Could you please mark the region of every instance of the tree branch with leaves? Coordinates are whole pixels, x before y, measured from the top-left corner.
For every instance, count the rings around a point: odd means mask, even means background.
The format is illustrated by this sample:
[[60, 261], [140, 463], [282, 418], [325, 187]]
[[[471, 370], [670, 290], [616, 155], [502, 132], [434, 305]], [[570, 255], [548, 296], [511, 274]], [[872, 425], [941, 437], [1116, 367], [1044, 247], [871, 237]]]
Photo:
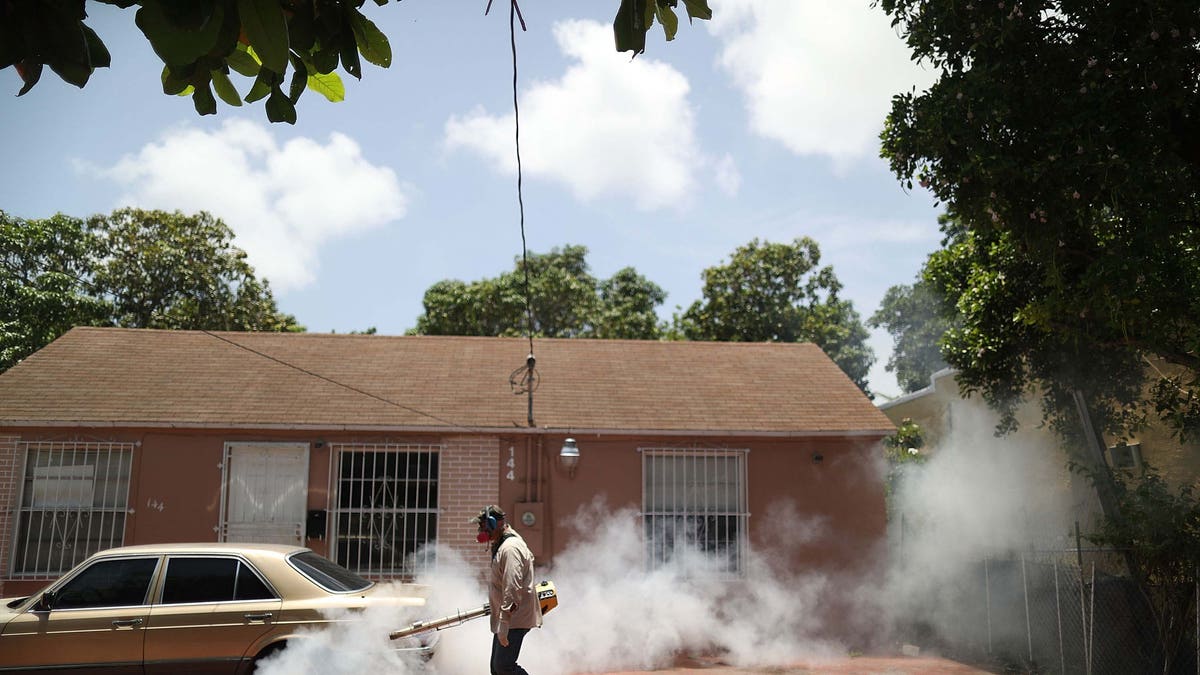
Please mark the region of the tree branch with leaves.
[[[392, 62], [390, 40], [362, 10], [366, 0], [98, 0], [125, 9], [137, 8], [133, 19], [164, 64], [161, 89], [168, 95], [190, 96], [198, 114], [216, 114], [218, 99], [233, 108], [262, 100], [269, 121], [296, 123], [296, 102], [306, 89], [315, 91], [334, 103], [343, 99], [346, 92], [339, 71], [361, 80], [363, 61], [386, 69]], [[15, 67], [23, 82], [19, 97], [37, 85], [46, 67], [70, 84], [83, 88], [97, 68], [109, 68], [112, 57], [100, 36], [88, 24], [84, 0], [0, 0], [0, 68]], [[678, 30], [677, 0], [621, 0], [613, 25], [617, 50], [644, 53], [647, 33], [656, 22], [661, 25], [667, 40], [673, 40]], [[706, 0], [682, 0], [688, 20], [712, 18]], [[243, 76], [250, 83], [240, 91], [231, 75]], [[387, 5], [390, 0], [373, 0], [377, 6]]]

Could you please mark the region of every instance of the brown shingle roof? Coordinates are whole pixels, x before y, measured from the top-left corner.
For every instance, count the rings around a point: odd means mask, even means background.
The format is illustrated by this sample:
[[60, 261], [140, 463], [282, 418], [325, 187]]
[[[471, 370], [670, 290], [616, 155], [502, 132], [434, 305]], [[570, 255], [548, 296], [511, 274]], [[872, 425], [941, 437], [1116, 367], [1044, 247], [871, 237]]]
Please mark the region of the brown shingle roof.
[[[76, 328], [0, 376], [0, 424], [49, 423], [258, 427], [476, 428], [507, 429], [526, 427], [527, 398], [512, 394], [508, 376], [526, 361], [528, 340], [511, 338], [381, 336], [139, 330], [106, 328]], [[537, 427], [570, 430], [799, 434], [885, 431], [893, 426], [816, 345], [612, 340], [539, 339], [534, 342], [540, 383], [533, 402]]]

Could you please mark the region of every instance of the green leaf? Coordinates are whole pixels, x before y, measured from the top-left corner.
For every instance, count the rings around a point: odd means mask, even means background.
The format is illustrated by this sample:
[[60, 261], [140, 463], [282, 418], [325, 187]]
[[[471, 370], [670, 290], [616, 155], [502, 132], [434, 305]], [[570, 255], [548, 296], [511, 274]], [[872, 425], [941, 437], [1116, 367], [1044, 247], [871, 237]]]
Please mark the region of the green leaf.
[[663, 27], [665, 35], [667, 41], [671, 41], [675, 38], [678, 28], [678, 18], [671, 7], [655, 2], [654, 4], [656, 16], [659, 22]]
[[315, 72], [310, 72], [307, 82], [308, 88], [320, 94], [331, 102], [340, 102], [344, 100], [345, 96], [345, 89], [344, 84], [339, 76], [335, 73], [324, 74]]
[[295, 105], [307, 86], [307, 77], [308, 73], [307, 68], [303, 60], [299, 57], [293, 54], [291, 57], [293, 68], [293, 73], [290, 83], [289, 98]]
[[32, 89], [40, 79], [43, 68], [43, 64], [26, 60], [16, 64], [17, 71], [22, 78], [24, 83], [17, 95], [22, 96]]
[[177, 75], [172, 71], [170, 66], [164, 66], [161, 77], [163, 92], [168, 95], [184, 95], [190, 84], [189, 79]]
[[192, 97], [194, 107], [199, 115], [211, 115], [215, 114], [217, 109], [215, 100], [207, 82], [201, 86], [197, 86], [194, 90]]
[[336, 50], [327, 48], [314, 51], [311, 56], [311, 66], [310, 70], [326, 74], [334, 72], [338, 65], [338, 54]]
[[694, 19], [711, 20], [712, 16], [712, 11], [708, 6], [707, 0], [683, 0], [690, 20]]
[[48, 64], [52, 70], [67, 82], [81, 88], [86, 84], [93, 70], [85, 64], [68, 61], [61, 62], [52, 62]]
[[356, 9], [349, 9], [350, 22], [358, 50], [367, 61], [375, 65], [385, 68], [390, 67], [392, 56], [390, 44], [386, 36], [379, 30], [377, 26]]
[[645, 52], [645, 38], [646, 28], [644, 24], [645, 0], [622, 0], [614, 22], [614, 33], [617, 52], [632, 51], [635, 55]]
[[22, 59], [26, 48], [24, 36], [22, 32], [20, 23], [15, 21], [0, 22], [0, 69], [14, 65]]
[[226, 73], [220, 70], [211, 70], [212, 83], [218, 97], [227, 104], [234, 107], [240, 107], [242, 104], [239, 94]]
[[356, 41], [348, 38], [353, 35], [353, 30], [349, 16], [346, 16], [342, 26], [342, 37], [339, 47], [339, 54], [342, 65], [346, 72], [357, 79], [361, 79], [361, 65]]
[[180, 30], [195, 31], [201, 29], [212, 17], [214, 10], [214, 0], [171, 0], [161, 5], [164, 17], [175, 27]]
[[293, 103], [277, 86], [272, 89], [271, 94], [265, 105], [268, 118], [272, 123], [285, 122], [291, 124], [295, 124], [296, 120], [296, 111]]
[[276, 78], [275, 74], [268, 70], [262, 69], [257, 77], [255, 82], [243, 100], [251, 103], [266, 97], [271, 91]]
[[223, 6], [217, 5], [208, 19], [198, 30], [184, 30], [177, 27], [167, 18], [163, 8], [162, 0], [145, 0], [135, 16], [135, 22], [150, 42], [157, 55], [168, 65], [179, 65], [192, 63], [212, 50], [217, 39], [224, 17]]
[[81, 24], [87, 45], [89, 62], [92, 68], [109, 67], [111, 63], [111, 55], [103, 42], [95, 32], [90, 27]]
[[264, 66], [277, 73], [283, 73], [287, 67], [289, 41], [286, 21], [279, 0], [238, 0], [238, 9], [244, 32]]
[[261, 63], [246, 46], [239, 43], [239, 47], [233, 51], [226, 57], [226, 61], [230, 68], [242, 75], [248, 77], [257, 77], [261, 67]]
[[306, 53], [312, 50], [316, 42], [315, 20], [312, 2], [293, 3], [291, 16], [287, 20], [290, 45], [292, 50], [301, 53]]

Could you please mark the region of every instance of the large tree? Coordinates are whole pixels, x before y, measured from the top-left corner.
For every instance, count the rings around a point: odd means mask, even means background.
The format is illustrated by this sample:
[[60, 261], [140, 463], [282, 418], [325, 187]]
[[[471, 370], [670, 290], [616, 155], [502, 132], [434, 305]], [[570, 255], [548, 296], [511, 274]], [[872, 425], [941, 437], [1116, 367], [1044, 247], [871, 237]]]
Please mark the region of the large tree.
[[43, 220], [22, 220], [0, 210], [0, 373], [76, 325], [105, 324], [111, 313], [109, 304], [92, 292], [88, 284], [94, 262], [89, 253], [95, 250], [95, 239], [84, 227], [83, 221], [59, 214]]
[[[1012, 427], [1014, 406], [1025, 394], [1041, 392], [1044, 410], [1064, 434], [1082, 439], [1092, 450], [1081, 464], [1097, 486], [1107, 532], [1153, 532], [1153, 523], [1128, 495], [1162, 495], [1152, 476], [1140, 479], [1138, 491], [1124, 491], [1105, 466], [1094, 424], [1121, 435], [1140, 422], [1142, 411], [1155, 412], [1184, 438], [1200, 431], [1200, 132], [1200, 13], [1194, 0], [1103, 3], [1062, 0], [948, 3], [931, 0], [882, 0], [917, 57], [942, 71], [930, 90], [897, 95], [883, 134], [883, 151], [900, 180], [928, 187], [957, 219], [943, 224], [949, 244], [930, 259], [925, 278], [956, 305], [962, 324], [945, 335], [943, 353], [967, 392], [978, 391], [1004, 414], [1005, 426]], [[1155, 612], [1165, 673], [1179, 644], [1168, 639], [1173, 594], [1182, 592], [1180, 607], [1194, 607], [1190, 579], [1154, 577], [1166, 551], [1162, 538], [1108, 536], [1106, 543], [1122, 545], [1130, 572]], [[1146, 499], [1142, 505], [1158, 506], [1193, 528], [1195, 513], [1185, 487], [1178, 500]], [[1178, 569], [1195, 571], [1194, 545], [1168, 552]], [[1147, 400], [1147, 377], [1159, 380]]]
[[39, 220], [24, 220], [0, 211], [0, 333], [0, 370], [6, 369], [76, 325], [222, 330], [303, 330], [292, 316], [279, 312], [267, 281], [258, 279], [242, 251], [232, 244], [233, 232], [222, 222], [203, 212], [194, 216], [124, 208], [108, 216], [95, 216], [86, 220], [61, 215]]
[[1067, 391], [1081, 392], [1111, 430], [1123, 418], [1113, 413], [1138, 400], [1145, 356], [1173, 365], [1159, 384], [1153, 407], [1182, 434], [1197, 432], [1200, 413], [1200, 14], [1193, 0], [1159, 0], [1141, 3], [1083, 3], [1066, 1], [945, 3], [931, 0], [884, 0], [882, 4], [918, 58], [942, 72], [928, 91], [897, 95], [883, 135], [883, 151], [901, 181], [926, 185], [959, 221], [948, 226], [949, 247], [931, 262], [931, 281], [952, 298], [962, 315], [962, 326], [948, 334], [944, 354], [968, 391], [978, 391], [1007, 413], [1020, 395], [1035, 389], [1046, 392], [1048, 411], [1069, 411]]
[[822, 348], [864, 392], [868, 392], [867, 375], [875, 357], [867, 343], [868, 333], [852, 303], [839, 297], [842, 286], [830, 266], [820, 267], [819, 244], [803, 236], [789, 244], [753, 241], [736, 249], [727, 263], [708, 268], [703, 273], [702, 299], [695, 302], [677, 319], [676, 331], [687, 339], [729, 341], [813, 342]]
[[87, 228], [98, 237], [93, 285], [113, 305], [112, 321], [118, 326], [175, 329], [242, 330], [282, 331], [299, 329], [294, 317], [279, 311], [267, 281], [258, 279], [244, 252], [233, 244], [234, 233], [225, 223], [205, 212], [191, 215], [128, 208], [88, 219]]
[[888, 289], [877, 310], [868, 320], [867, 325], [873, 328], [884, 328], [893, 338], [893, 351], [886, 365], [887, 370], [894, 373], [903, 392], [910, 393], [930, 385], [930, 375], [948, 366], [939, 350], [939, 340], [954, 323], [947, 315], [944, 299], [923, 279], [918, 279], [913, 285], [896, 285]]
[[[309, 88], [336, 102], [345, 95], [337, 70], [362, 79], [361, 60], [388, 68], [392, 58], [389, 40], [361, 10], [366, 0], [99, 0], [126, 9], [136, 6], [135, 22], [164, 63], [162, 87], [165, 94], [190, 94], [198, 114], [216, 114], [218, 97], [230, 106], [266, 99], [265, 110], [271, 122], [296, 122], [295, 101]], [[39, 80], [46, 65], [66, 82], [83, 88], [96, 68], [110, 66], [110, 55], [100, 36], [86, 24], [85, 0], [0, 0], [0, 70], [14, 65], [24, 83], [18, 95], [28, 92]], [[621, 0], [614, 22], [616, 49], [637, 54], [645, 50], [646, 34], [655, 22], [661, 24], [667, 40], [673, 39], [678, 27], [677, 0]], [[682, 0], [689, 20], [712, 18], [706, 0]], [[230, 74], [242, 75], [251, 83], [243, 95], [232, 82]], [[510, 12], [519, 13], [516, 0], [510, 0]], [[376, 5], [387, 5], [389, 0], [374, 0]]]
[[[530, 253], [528, 257], [529, 295], [533, 318], [532, 334], [543, 337], [577, 337], [657, 339], [663, 331], [655, 309], [665, 301], [665, 291], [630, 268], [624, 268], [605, 281], [592, 276], [586, 261], [587, 247], [567, 245], [544, 254]], [[530, 328], [525, 298], [525, 262], [518, 256], [513, 269], [498, 276], [468, 283], [458, 280], [443, 280], [432, 285], [424, 295], [424, 311], [412, 332], [416, 334], [502, 336], [526, 335]]]

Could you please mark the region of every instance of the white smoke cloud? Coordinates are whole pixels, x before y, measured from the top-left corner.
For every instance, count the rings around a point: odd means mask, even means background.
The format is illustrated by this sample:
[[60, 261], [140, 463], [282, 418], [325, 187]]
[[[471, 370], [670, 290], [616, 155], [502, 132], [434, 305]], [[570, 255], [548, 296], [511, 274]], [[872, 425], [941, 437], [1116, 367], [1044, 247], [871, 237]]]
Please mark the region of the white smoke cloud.
[[[634, 509], [611, 510], [601, 497], [571, 518], [576, 541], [556, 557], [553, 568], [537, 567], [538, 578], [555, 581], [560, 603], [525, 640], [519, 663], [534, 673], [596, 673], [669, 667], [680, 654], [708, 654], [736, 667], [770, 667], [801, 662], [812, 663], [845, 656], [849, 647], [824, 637], [820, 608], [835, 589], [824, 576], [802, 570], [785, 571], [766, 554], [753, 553], [743, 559], [744, 575], [736, 581], [714, 577], [716, 561], [696, 553], [681, 556], [669, 568], [646, 569], [640, 519]], [[435, 656], [425, 665], [390, 653], [386, 635], [413, 622], [472, 610], [486, 602], [486, 590], [479, 580], [480, 570], [469, 567], [454, 552], [439, 546], [437, 571], [418, 578], [433, 589], [421, 616], [389, 609], [366, 614], [365, 618], [313, 633], [267, 664], [264, 675], [360, 675], [365, 672], [461, 674], [486, 671], [492, 637], [486, 617], [441, 631]], [[780, 522], [767, 525], [788, 531], [788, 547], [819, 546], [831, 534], [825, 521], [804, 519], [793, 505], [783, 502], [770, 508], [764, 518]]]
[[1066, 457], [1050, 431], [1038, 427], [1036, 411], [1029, 410], [1018, 432], [996, 438], [997, 416], [978, 400], [953, 400], [944, 410], [945, 431], [924, 465], [906, 465], [893, 497], [892, 518], [893, 537], [892, 565], [885, 591], [893, 620], [910, 626], [924, 624], [941, 633], [954, 634], [978, 607], [962, 598], [983, 596], [984, 560], [1033, 551], [1063, 551], [1075, 545], [1070, 535], [1074, 520], [1084, 518], [1089, 508], [1089, 495], [1070, 474]]
[[[575, 542], [556, 557], [553, 568], [545, 571], [558, 587], [559, 605], [525, 641], [521, 661], [531, 672], [564, 673], [599, 673], [633, 669], [668, 668], [680, 654], [716, 654], [723, 662], [738, 666], [773, 666], [846, 654], [846, 647], [819, 637], [823, 627], [815, 617], [828, 584], [820, 574], [781, 572], [766, 555], [752, 554], [744, 558], [745, 575], [739, 580], [719, 580], [715, 568], [717, 561], [697, 553], [685, 554], [665, 568], [647, 569], [639, 515], [632, 509], [613, 510], [599, 497], [570, 519]], [[816, 540], [824, 530], [822, 524], [800, 518], [792, 521]], [[784, 509], [787, 518], [797, 515]]]

